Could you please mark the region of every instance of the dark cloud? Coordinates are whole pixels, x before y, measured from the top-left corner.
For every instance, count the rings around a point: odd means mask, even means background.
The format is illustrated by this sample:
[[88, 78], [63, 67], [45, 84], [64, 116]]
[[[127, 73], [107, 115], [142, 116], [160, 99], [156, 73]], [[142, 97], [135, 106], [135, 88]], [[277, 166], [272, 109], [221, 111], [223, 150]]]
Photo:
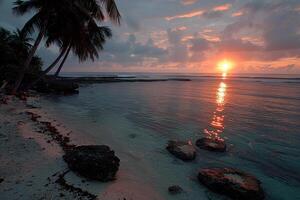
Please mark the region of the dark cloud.
[[160, 60], [165, 56], [167, 55], [167, 51], [164, 49], [155, 46], [152, 40], [153, 39], [150, 39], [144, 44], [137, 42], [136, 37], [134, 34], [130, 34], [127, 39], [127, 40], [123, 42], [115, 38], [107, 43], [105, 46], [105, 51], [102, 52], [100, 60], [106, 62], [113, 62], [120, 63], [126, 65], [135, 65], [143, 63], [143, 62], [149, 58]]
[[209, 42], [206, 40], [202, 38], [194, 38], [190, 40], [191, 45], [190, 50], [190, 51], [195, 52], [200, 52], [205, 51], [209, 49]]
[[[300, 52], [296, 49], [300, 49], [300, 34], [299, 30], [300, 24], [300, 12], [295, 10], [296, 7], [300, 5], [299, 1], [290, 0], [270, 1], [260, 1], [251, 1], [240, 8], [244, 14], [235, 22], [226, 26], [222, 34], [222, 41], [219, 45], [220, 50], [233, 51], [239, 52], [240, 51], [250, 51], [247, 56], [252, 59], [254, 58], [260, 60], [276, 60], [288, 57], [295, 57]], [[240, 38], [247, 36], [246, 33], [250, 36], [259, 36], [263, 45], [254, 44], [250, 41], [244, 41]]]
[[169, 53], [169, 57], [168, 60], [170, 60], [172, 62], [186, 62], [188, 58], [188, 50], [187, 45], [181, 42], [184, 35], [184, 30], [180, 29], [172, 29], [174, 30], [168, 29], [168, 32], [167, 30], [169, 45], [170, 45], [168, 49]]

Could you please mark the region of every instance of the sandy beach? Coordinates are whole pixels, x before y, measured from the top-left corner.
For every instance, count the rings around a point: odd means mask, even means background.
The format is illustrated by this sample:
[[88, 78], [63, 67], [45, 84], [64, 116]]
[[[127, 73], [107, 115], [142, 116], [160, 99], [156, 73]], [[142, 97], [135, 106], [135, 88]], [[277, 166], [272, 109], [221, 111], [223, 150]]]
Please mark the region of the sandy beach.
[[[0, 169], [0, 178], [1, 182], [0, 193], [0, 199], [102, 199], [110, 200], [115, 199], [163, 199], [152, 189], [135, 182], [132, 176], [122, 169], [119, 171], [118, 176], [122, 176], [121, 181], [114, 181], [110, 183], [103, 183], [95, 181], [90, 181], [71, 172], [63, 159], [65, 145], [75, 141], [81, 144], [93, 144], [93, 140], [76, 135], [72, 130], [68, 129], [57, 121], [48, 117], [46, 111], [39, 106], [39, 96], [29, 97], [25, 102], [13, 96], [8, 96], [7, 104], [0, 104], [0, 135], [1, 149], [0, 160], [1, 164]], [[67, 142], [62, 142], [61, 138], [66, 139]], [[57, 134], [53, 134], [53, 128]]]
[[75, 193], [69, 192], [55, 182], [58, 179], [57, 174], [62, 172], [66, 169], [66, 165], [62, 159], [63, 151], [55, 141], [49, 136], [43, 133], [42, 128], [37, 125], [37, 123], [32, 121], [26, 113], [30, 106], [14, 97], [9, 97], [9, 101], [7, 105], [1, 104], [0, 109], [1, 139], [1, 154], [0, 159], [1, 165], [0, 172], [0, 176], [3, 181], [1, 183], [0, 193], [1, 199], [56, 199], [64, 197], [66, 199], [75, 199], [81, 195]]

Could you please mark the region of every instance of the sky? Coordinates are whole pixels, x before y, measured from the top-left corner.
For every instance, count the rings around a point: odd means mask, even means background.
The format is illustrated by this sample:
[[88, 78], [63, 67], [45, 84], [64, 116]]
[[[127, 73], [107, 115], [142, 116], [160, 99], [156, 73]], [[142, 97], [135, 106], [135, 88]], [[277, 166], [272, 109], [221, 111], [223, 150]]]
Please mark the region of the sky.
[[[80, 64], [78, 60], [73, 54], [69, 57], [63, 70], [70, 72], [159, 72], [186, 73], [213, 73], [218, 72], [217, 65], [220, 61], [225, 59], [235, 63], [231, 73], [300, 74], [300, 0], [295, 0], [115, 0], [122, 15], [121, 27], [106, 22], [102, 25], [110, 26], [113, 32], [113, 37], [105, 44], [104, 49], [100, 54], [99, 59], [94, 62], [89, 61]], [[22, 27], [30, 15], [19, 17], [13, 15], [11, 11], [13, 0], [0, 0], [0, 25], [11, 30]], [[58, 54], [58, 49], [54, 45], [46, 49], [42, 44], [37, 53], [45, 60], [45, 66], [53, 61]]]

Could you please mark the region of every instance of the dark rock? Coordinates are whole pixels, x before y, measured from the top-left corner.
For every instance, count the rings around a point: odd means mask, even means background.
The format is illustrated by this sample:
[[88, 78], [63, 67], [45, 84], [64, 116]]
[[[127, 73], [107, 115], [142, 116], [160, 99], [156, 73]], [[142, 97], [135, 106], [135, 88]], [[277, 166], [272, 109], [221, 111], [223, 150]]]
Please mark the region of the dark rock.
[[115, 176], [119, 168], [119, 162], [120, 162], [119, 158], [115, 156], [114, 151], [110, 150], [109, 146], [101, 145], [91, 145], [87, 146], [79, 146], [74, 148], [70, 150], [64, 155], [64, 159], [68, 164], [69, 168], [74, 171], [87, 178], [92, 179], [103, 181], [107, 181], [115, 179]]
[[179, 141], [169, 141], [167, 146], [166, 149], [175, 156], [180, 159], [184, 161], [190, 161], [195, 159], [196, 155], [196, 150], [194, 146], [193, 146], [191, 142]]
[[214, 139], [206, 138], [201, 138], [196, 141], [196, 146], [200, 147], [199, 148], [211, 151], [220, 152], [225, 152], [226, 150], [226, 145], [224, 141]]
[[1, 183], [5, 180], [3, 178], [0, 178], [0, 183]]
[[172, 185], [174, 186], [170, 186], [168, 189], [169, 193], [174, 194], [178, 194], [182, 192], [183, 190], [180, 186], [176, 185]]
[[263, 190], [260, 185], [260, 181], [253, 176], [247, 173], [231, 168], [207, 168], [205, 169], [201, 169], [198, 175], [198, 179], [202, 184], [206, 186], [213, 191], [222, 194], [226, 195], [236, 200], [259, 200], [264, 199], [264, 194]]

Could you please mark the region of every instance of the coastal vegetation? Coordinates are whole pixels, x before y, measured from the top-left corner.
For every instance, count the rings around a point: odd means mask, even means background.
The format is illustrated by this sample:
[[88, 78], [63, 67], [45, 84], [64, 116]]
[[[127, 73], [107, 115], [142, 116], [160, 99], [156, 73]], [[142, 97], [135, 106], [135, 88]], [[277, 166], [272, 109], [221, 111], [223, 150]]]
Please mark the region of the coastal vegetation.
[[[29, 0], [25, 1], [19, 0], [14, 3], [13, 12], [17, 15], [21, 16], [27, 13], [33, 13], [33, 15], [25, 24], [20, 33], [22, 37], [27, 37], [30, 35], [38, 34], [32, 45], [28, 42], [32, 41], [26, 41], [26, 54], [22, 55], [23, 61], [14, 65], [18, 67], [17, 73], [15, 73], [15, 82], [12, 86], [12, 93], [15, 93], [21, 89], [24, 90], [30, 88], [49, 72], [61, 61], [60, 65], [55, 74], [57, 77], [71, 51], [80, 61], [84, 61], [88, 59], [95, 60], [99, 55], [99, 51], [103, 49], [103, 45], [108, 38], [112, 35], [111, 30], [107, 27], [99, 25], [107, 18], [116, 24], [120, 24], [121, 16], [116, 5], [114, 0], [102, 0], [98, 1], [94, 0], [54, 0], [50, 1], [38, 0]], [[38, 48], [44, 41], [46, 48], [54, 44], [59, 47], [60, 52], [56, 59], [42, 72], [38, 73], [38, 77], [28, 85], [28, 83], [25, 84], [26, 75], [32, 70], [32, 64], [38, 59], [35, 55]], [[4, 52], [7, 48], [4, 43], [0, 45]], [[7, 68], [11, 65], [2, 65], [1, 68]], [[5, 37], [1, 37], [1, 40], [5, 40]]]
[[[13, 85], [16, 79], [16, 75], [22, 70], [23, 64], [28, 56], [29, 50], [33, 46], [29, 43], [33, 40], [17, 28], [17, 31], [11, 32], [3, 28], [0, 28], [0, 58], [1, 62], [0, 69], [0, 83], [5, 84], [9, 86]], [[40, 74], [43, 63], [40, 57], [37, 56], [33, 56], [30, 63], [29, 67], [26, 71], [24, 75], [23, 83], [26, 84], [38, 78], [39, 74]]]

